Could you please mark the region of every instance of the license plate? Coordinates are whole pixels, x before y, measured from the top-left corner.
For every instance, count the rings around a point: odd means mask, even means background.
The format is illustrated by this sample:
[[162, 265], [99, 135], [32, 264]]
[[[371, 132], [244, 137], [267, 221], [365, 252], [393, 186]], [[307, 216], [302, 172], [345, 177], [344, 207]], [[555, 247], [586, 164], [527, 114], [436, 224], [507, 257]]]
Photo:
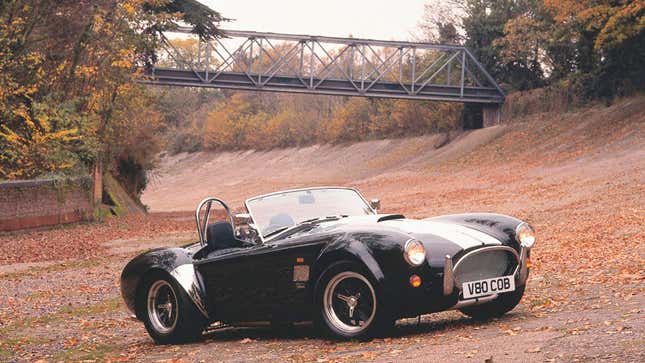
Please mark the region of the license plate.
[[499, 277], [481, 280], [466, 282], [462, 284], [462, 290], [463, 298], [466, 299], [496, 294], [515, 290], [514, 276], [502, 276], [504, 277]]

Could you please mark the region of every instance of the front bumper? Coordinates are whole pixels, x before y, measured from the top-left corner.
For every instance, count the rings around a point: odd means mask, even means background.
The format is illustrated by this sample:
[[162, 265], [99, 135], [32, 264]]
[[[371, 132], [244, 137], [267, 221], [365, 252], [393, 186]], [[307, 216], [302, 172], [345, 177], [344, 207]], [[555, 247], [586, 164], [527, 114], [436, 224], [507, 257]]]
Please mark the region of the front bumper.
[[[405, 267], [395, 273], [389, 273], [385, 289], [387, 302], [393, 312], [397, 313], [399, 317], [412, 317], [424, 314], [454, 309], [486, 303], [497, 298], [497, 294], [465, 300], [462, 299], [461, 286], [455, 277], [455, 267], [462, 268], [458, 265], [465, 262], [466, 253], [453, 260], [452, 256], [445, 256], [443, 263], [436, 261], [434, 265], [429, 264], [416, 267]], [[514, 274], [516, 286], [523, 286], [526, 282], [528, 274], [528, 249], [522, 248], [519, 252], [511, 247], [495, 245], [491, 246], [480, 247], [471, 251], [475, 251], [500, 250], [506, 251], [513, 255], [517, 262], [514, 266], [509, 267], [510, 271], [504, 275]], [[418, 275], [423, 281], [420, 287], [414, 288], [407, 282], [412, 274]]]

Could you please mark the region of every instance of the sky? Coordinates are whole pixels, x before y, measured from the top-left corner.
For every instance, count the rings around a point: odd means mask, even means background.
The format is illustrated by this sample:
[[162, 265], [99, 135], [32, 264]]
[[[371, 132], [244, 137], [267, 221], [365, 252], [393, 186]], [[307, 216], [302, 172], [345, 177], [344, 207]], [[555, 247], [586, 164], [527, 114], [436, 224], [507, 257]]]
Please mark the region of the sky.
[[423, 6], [426, 0], [200, 0], [206, 5], [219, 12], [225, 17], [235, 20], [221, 25], [224, 29], [257, 31], [346, 37], [351, 34], [354, 38], [363, 38], [387, 40], [411, 40], [423, 15]]

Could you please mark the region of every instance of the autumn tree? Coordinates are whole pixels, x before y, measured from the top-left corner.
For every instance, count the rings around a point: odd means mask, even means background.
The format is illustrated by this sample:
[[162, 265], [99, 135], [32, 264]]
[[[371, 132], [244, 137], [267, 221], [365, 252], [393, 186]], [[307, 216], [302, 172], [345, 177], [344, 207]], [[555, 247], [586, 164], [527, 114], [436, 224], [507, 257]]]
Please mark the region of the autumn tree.
[[575, 71], [586, 75], [583, 86], [589, 97], [610, 97], [616, 94], [623, 94], [645, 88], [645, 65], [642, 61], [645, 56], [645, 0], [631, 1], [610, 1], [566, 0], [562, 1], [544, 0], [544, 6], [554, 17], [555, 29], [566, 29], [568, 38], [577, 51], [571, 56]]
[[141, 68], [156, 59], [155, 51], [164, 39], [160, 31], [171, 29], [180, 21], [195, 25], [195, 32], [205, 37], [220, 36], [216, 24], [223, 19], [219, 14], [192, 0], [156, 1], [135, 0], [63, 1], [10, 0], [0, 3], [0, 179], [29, 178], [60, 173], [84, 173], [84, 168], [101, 159], [118, 175], [137, 174], [131, 190], [134, 194], [141, 190], [144, 173], [153, 166], [155, 156], [162, 146], [158, 137], [160, 116], [153, 95], [137, 83]]

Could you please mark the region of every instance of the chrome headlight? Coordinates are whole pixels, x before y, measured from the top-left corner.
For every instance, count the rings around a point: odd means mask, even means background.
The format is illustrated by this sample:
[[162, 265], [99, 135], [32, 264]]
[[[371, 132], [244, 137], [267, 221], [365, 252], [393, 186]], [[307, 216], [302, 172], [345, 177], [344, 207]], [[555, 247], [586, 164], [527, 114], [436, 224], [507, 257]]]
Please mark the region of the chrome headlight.
[[535, 234], [533, 229], [528, 223], [522, 222], [516, 228], [516, 239], [523, 247], [530, 248], [534, 245], [535, 241]]
[[410, 265], [417, 266], [421, 265], [425, 261], [426, 257], [426, 253], [424, 245], [420, 241], [413, 239], [411, 239], [406, 242], [404, 249], [404, 258]]

